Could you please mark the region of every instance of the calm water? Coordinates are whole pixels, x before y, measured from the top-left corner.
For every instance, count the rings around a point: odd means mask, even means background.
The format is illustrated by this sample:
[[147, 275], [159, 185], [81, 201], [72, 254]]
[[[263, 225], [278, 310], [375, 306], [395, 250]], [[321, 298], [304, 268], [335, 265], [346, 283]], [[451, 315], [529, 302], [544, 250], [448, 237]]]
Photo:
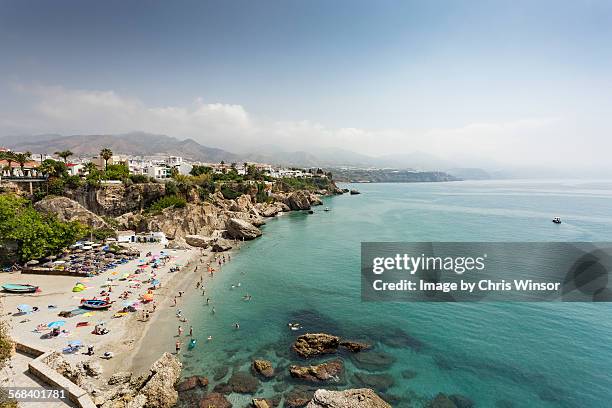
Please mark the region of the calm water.
[[[292, 339], [301, 332], [288, 331], [287, 322], [301, 321], [307, 331], [322, 330], [350, 338], [369, 339], [377, 350], [394, 357], [392, 366], [373, 371], [390, 374], [395, 384], [381, 384], [377, 390], [403, 399], [394, 406], [418, 406], [439, 392], [463, 394], [482, 407], [606, 407], [612, 399], [612, 304], [515, 303], [440, 304], [426, 303], [362, 303], [360, 297], [360, 241], [612, 241], [612, 182], [486, 182], [356, 185], [362, 195], [327, 198], [328, 213], [317, 207], [313, 215], [294, 213], [269, 221], [261, 238], [244, 245], [209, 285], [217, 313], [211, 314], [202, 297], [191, 299], [199, 345], [184, 356], [187, 374], [212, 375], [221, 367], [246, 370], [252, 357], [263, 357], [284, 368], [296, 359], [288, 352]], [[358, 367], [350, 356], [343, 356], [347, 368], [346, 387], [359, 386], [352, 373], [368, 371]], [[279, 385], [273, 381], [263, 383], [259, 396], [278, 395]], [[243, 407], [250, 398], [232, 394], [229, 400]], [[556, 214], [565, 222], [557, 226], [549, 221]], [[254, 298], [248, 303], [241, 298], [247, 293]], [[240, 322], [240, 330], [233, 329], [233, 322]], [[214, 341], [204, 341], [209, 334]], [[240, 281], [240, 287], [230, 288]]]

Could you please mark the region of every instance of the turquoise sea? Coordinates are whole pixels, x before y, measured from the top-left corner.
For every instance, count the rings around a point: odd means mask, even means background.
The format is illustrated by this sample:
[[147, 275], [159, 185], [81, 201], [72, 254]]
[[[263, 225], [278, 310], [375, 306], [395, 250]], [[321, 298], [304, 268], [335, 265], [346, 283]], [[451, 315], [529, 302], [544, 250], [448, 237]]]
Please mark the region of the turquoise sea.
[[[288, 350], [293, 339], [302, 332], [322, 331], [371, 342], [385, 364], [354, 361], [353, 356], [343, 355], [347, 373], [342, 388], [359, 386], [359, 374], [389, 374], [373, 378], [379, 391], [399, 407], [420, 407], [439, 392], [467, 396], [479, 407], [608, 407], [612, 405], [612, 305], [581, 303], [362, 303], [360, 295], [360, 242], [365, 241], [612, 241], [612, 181], [471, 181], [451, 183], [367, 184], [341, 186], [360, 189], [362, 195], [327, 197], [324, 204], [332, 209], [329, 213], [317, 206], [313, 215], [297, 212], [268, 221], [261, 238], [244, 244], [207, 286], [217, 313], [212, 314], [203, 297], [193, 296], [188, 307], [199, 343], [195, 349], [183, 355], [184, 375], [208, 375], [211, 387], [226, 381], [233, 370], [247, 371], [251, 358], [268, 358], [283, 372], [280, 379], [262, 383], [258, 396], [275, 396], [294, 384], [286, 377], [287, 365], [301, 362]], [[246, 406], [251, 397], [232, 393], [228, 398], [238, 407]], [[296, 332], [288, 330], [287, 322], [300, 321], [306, 329]], [[557, 214], [565, 223], [555, 226], [550, 219]], [[225, 367], [230, 369], [224, 378], [214, 381], [214, 374], [222, 375]], [[242, 300], [246, 292], [253, 297], [251, 301]], [[233, 322], [239, 322], [240, 330], [234, 329]]]

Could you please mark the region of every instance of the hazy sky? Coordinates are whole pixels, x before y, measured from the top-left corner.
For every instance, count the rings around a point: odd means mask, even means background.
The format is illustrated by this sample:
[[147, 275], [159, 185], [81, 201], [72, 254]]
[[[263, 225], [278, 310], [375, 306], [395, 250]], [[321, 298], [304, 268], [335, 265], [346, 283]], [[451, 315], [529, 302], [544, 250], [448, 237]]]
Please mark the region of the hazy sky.
[[314, 1], [103, 1], [97, 2], [0, 0], [0, 135], [47, 133], [120, 133], [138, 130], [167, 134], [181, 138], [191, 137], [204, 144], [240, 152], [257, 143], [275, 144], [289, 150], [336, 146], [374, 155], [421, 151], [475, 165], [489, 161], [517, 165], [611, 169], [612, 132], [612, 2], [608, 1]]

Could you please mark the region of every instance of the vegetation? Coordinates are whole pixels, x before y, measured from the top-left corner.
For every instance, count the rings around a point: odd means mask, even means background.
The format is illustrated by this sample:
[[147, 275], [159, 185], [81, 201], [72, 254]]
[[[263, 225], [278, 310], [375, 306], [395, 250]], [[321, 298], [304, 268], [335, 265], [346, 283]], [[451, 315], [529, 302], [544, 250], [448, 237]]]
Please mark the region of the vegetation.
[[276, 188], [281, 191], [306, 190], [315, 191], [325, 189], [333, 189], [333, 183], [330, 178], [314, 175], [315, 176], [302, 178], [292, 177], [286, 177], [279, 179]]
[[62, 151], [58, 151], [54, 153], [57, 156], [63, 159], [64, 163], [67, 163], [68, 156], [69, 157], [73, 155], [73, 152], [69, 150], [64, 150]]
[[103, 148], [100, 152], [100, 157], [102, 157], [104, 159], [105, 163], [105, 171], [108, 167], [108, 161], [112, 158], [113, 154], [113, 152], [108, 148]]
[[[0, 370], [4, 368], [9, 360], [12, 354], [14, 344], [12, 340], [9, 336], [8, 329], [6, 322], [0, 320]], [[5, 388], [0, 388], [0, 407], [5, 408], [18, 408], [18, 403], [14, 400], [9, 399], [8, 394]]]
[[160, 213], [163, 209], [171, 207], [176, 208], [184, 208], [186, 205], [186, 200], [183, 198], [176, 195], [166, 195], [158, 200], [149, 207], [148, 212], [153, 213]]
[[26, 261], [43, 257], [54, 254], [88, 234], [88, 229], [77, 222], [61, 222], [56, 217], [40, 213], [34, 209], [29, 201], [12, 194], [1, 194], [0, 199], [0, 235], [4, 240], [16, 242], [18, 247], [18, 256], [21, 261]]
[[12, 163], [15, 162], [15, 153], [8, 151], [0, 151], [0, 160], [4, 160], [7, 161], [7, 166], [10, 176], [11, 174], [12, 177], [13, 173]]

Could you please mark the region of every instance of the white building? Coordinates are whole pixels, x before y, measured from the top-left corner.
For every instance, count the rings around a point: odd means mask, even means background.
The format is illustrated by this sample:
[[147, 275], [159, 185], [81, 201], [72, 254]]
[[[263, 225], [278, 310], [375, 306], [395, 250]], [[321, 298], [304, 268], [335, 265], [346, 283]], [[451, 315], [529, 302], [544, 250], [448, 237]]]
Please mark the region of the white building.
[[166, 179], [171, 177], [171, 168], [165, 165], [156, 165], [152, 164], [146, 168], [147, 173], [146, 174], [150, 177], [160, 180]]

